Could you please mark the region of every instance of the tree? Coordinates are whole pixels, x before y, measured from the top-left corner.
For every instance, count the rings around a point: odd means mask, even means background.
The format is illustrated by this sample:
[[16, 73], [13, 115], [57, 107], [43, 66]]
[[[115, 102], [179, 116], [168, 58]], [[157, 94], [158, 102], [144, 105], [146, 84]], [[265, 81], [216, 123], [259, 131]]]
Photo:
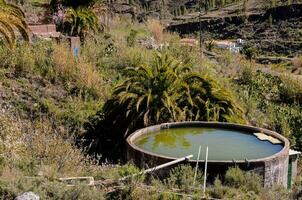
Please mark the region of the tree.
[[17, 6], [13, 4], [8, 3], [4, 0], [0, 0], [0, 36], [3, 40], [5, 44], [6, 44], [11, 48], [15, 47], [16, 41], [16, 37], [15, 30], [19, 30], [18, 31], [25, 40], [28, 41], [30, 40], [28, 33], [28, 28], [27, 24], [25, 20], [25, 15], [23, 11]]
[[[148, 65], [126, 68], [125, 73], [127, 79], [115, 87], [111, 98], [105, 104], [102, 110], [97, 116], [98, 120], [92, 122], [94, 125], [92, 133], [99, 133], [98, 137], [102, 147], [101, 153], [106, 155], [108, 149], [113, 150], [109, 152], [112, 156], [114, 150], [121, 150], [121, 146], [124, 142], [126, 137], [133, 131], [139, 128], [164, 122], [197, 120], [204, 121], [229, 121], [242, 122], [242, 112], [231, 93], [211, 78], [208, 76], [193, 72], [192, 68], [181, 63], [167, 55], [157, 54], [152, 62]], [[110, 140], [109, 144], [103, 144]]]
[[64, 26], [62, 26], [63, 30], [61, 30], [69, 35], [74, 36], [79, 36], [83, 39], [88, 33], [99, 31], [104, 29], [105, 25], [99, 21], [98, 17], [95, 11], [99, 14], [105, 14], [106, 10], [105, 6], [103, 4], [99, 4], [96, 7], [96, 3], [103, 3], [103, 0], [51, 0], [50, 4], [54, 12], [58, 12], [59, 10], [63, 10], [64, 16], [64, 23], [63, 21]]
[[82, 7], [87, 7], [92, 6], [96, 3], [98, 2], [102, 2], [102, 0], [51, 0], [50, 3], [51, 7], [54, 8], [58, 5], [62, 5], [62, 6], [75, 8]]
[[76, 9], [70, 8], [69, 8], [65, 14], [64, 21], [65, 30], [69, 35], [76, 36], [85, 37], [90, 31], [94, 32], [98, 30], [102, 30], [104, 28], [99, 22], [98, 18], [95, 13], [91, 10], [87, 8], [80, 7]]

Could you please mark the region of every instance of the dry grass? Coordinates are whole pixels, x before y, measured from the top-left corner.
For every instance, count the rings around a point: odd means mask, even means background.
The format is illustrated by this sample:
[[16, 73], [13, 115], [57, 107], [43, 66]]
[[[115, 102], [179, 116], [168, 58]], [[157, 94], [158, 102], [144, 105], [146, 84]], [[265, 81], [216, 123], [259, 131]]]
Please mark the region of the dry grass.
[[293, 63], [292, 73], [299, 74], [301, 75], [302, 73], [302, 56], [298, 56], [300, 57], [295, 57], [293, 60], [292, 65]]
[[289, 74], [285, 74], [285, 73], [280, 76], [280, 79], [281, 77], [283, 83], [281, 93], [281, 95], [285, 96], [288, 99], [292, 101], [297, 103], [301, 103], [302, 101], [302, 79], [300, 76]]
[[147, 21], [147, 27], [156, 41], [160, 43], [161, 42], [163, 41], [164, 37], [164, 28], [158, 20], [151, 19]]
[[66, 45], [55, 45], [54, 50], [52, 55], [52, 59], [54, 64], [54, 73], [56, 77], [61, 77], [62, 81], [68, 83], [66, 84], [72, 85], [75, 83], [79, 90], [86, 92], [90, 92], [89, 93], [95, 96], [107, 95], [104, 89], [104, 83], [102, 78], [94, 66], [90, 62], [85, 59], [79, 58], [78, 60], [74, 59], [72, 53]]
[[16, 159], [22, 155], [23, 155], [25, 150], [25, 146], [23, 142], [24, 136], [23, 136], [21, 128], [18, 126], [13, 125], [16, 124], [20, 124], [19, 120], [12, 120], [12, 118], [9, 118], [0, 112], [0, 131], [1, 135], [0, 140], [0, 156], [4, 158], [12, 159]]
[[[81, 150], [75, 147], [70, 141], [62, 137], [65, 133], [59, 132], [62, 131], [53, 129], [47, 120], [41, 120], [33, 124], [31, 122], [5, 114], [0, 113], [0, 128], [1, 136], [0, 154], [6, 166], [11, 166], [8, 168], [15, 168], [13, 173], [26, 173], [23, 175], [30, 175], [25, 169], [29, 167], [29, 163], [34, 163], [34, 165], [30, 165], [31, 170], [37, 169], [37, 171], [43, 171], [43, 176], [53, 176], [53, 174], [70, 175], [76, 175], [84, 169], [86, 164], [89, 160], [83, 155]], [[5, 174], [9, 177], [9, 170], [6, 168]], [[20, 172], [16, 172], [18, 168], [21, 168]], [[18, 167], [13, 167], [17, 165]]]
[[295, 57], [293, 60], [293, 62], [294, 68], [298, 68], [296, 69], [301, 68], [302, 68], [302, 56], [298, 57]]

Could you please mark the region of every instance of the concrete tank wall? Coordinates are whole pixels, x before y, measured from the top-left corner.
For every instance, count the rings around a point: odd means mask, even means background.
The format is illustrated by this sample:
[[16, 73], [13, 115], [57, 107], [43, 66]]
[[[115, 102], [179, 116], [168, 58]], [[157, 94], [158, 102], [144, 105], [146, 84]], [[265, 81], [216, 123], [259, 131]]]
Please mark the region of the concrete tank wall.
[[[153, 126], [138, 130], [128, 137], [127, 142], [127, 157], [128, 161], [131, 161], [136, 165], [142, 168], [146, 168], [153, 167], [176, 159], [175, 158], [162, 155], [158, 155], [144, 150], [137, 147], [134, 143], [138, 138], [145, 135], [152, 134], [162, 129], [182, 127], [188, 126], [189, 127], [203, 127], [222, 128], [226, 128], [250, 132], [261, 132], [274, 137], [282, 141], [284, 145], [283, 149], [279, 152], [269, 157], [252, 160], [244, 160], [232, 161], [228, 160], [222, 161], [218, 161], [212, 160], [208, 162], [208, 176], [213, 179], [218, 175], [224, 175], [227, 169], [231, 167], [237, 166], [244, 170], [256, 172], [263, 177], [263, 184], [266, 188], [276, 184], [280, 185], [287, 186], [289, 144], [288, 140], [284, 137], [275, 132], [260, 128], [250, 126], [227, 123], [209, 122], [181, 122], [179, 123], [169, 123]], [[190, 159], [189, 163], [195, 166], [196, 161]], [[202, 167], [205, 161], [199, 161]]]

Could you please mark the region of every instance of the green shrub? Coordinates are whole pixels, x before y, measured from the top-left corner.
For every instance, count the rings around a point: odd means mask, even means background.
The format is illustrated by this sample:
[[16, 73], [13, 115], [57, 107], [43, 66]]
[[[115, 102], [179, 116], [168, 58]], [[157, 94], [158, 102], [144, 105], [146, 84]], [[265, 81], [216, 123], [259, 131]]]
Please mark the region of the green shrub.
[[256, 174], [249, 172], [242, 171], [242, 170], [237, 167], [233, 167], [235, 168], [230, 168], [226, 173], [225, 177], [225, 181], [226, 185], [239, 189], [239, 188], [244, 190], [247, 191], [252, 191], [256, 193], [259, 193], [262, 187], [261, 181], [262, 183], [262, 181], [260, 176]]
[[242, 52], [246, 57], [249, 61], [250, 60], [256, 57], [258, 53], [256, 48], [253, 46], [249, 44], [248, 44], [244, 46], [242, 50]]
[[302, 80], [300, 77], [296, 77], [289, 75], [283, 75], [279, 78], [282, 80], [282, 84], [280, 86], [280, 96], [282, 100], [283, 101], [289, 103], [294, 103], [298, 104], [302, 103]]
[[240, 80], [241, 82], [247, 84], [252, 82], [255, 76], [255, 71], [253, 67], [252, 63], [247, 64], [243, 65], [241, 69]]
[[129, 47], [133, 47], [135, 45], [136, 39], [138, 33], [139, 32], [133, 29], [132, 28], [128, 37], [127, 35], [127, 44]]
[[[175, 188], [183, 190], [186, 192], [189, 192], [193, 187], [194, 177], [195, 173], [195, 169], [193, 168], [189, 165], [180, 165], [170, 170], [169, 176], [165, 181], [166, 185], [170, 188]], [[203, 176], [201, 171], [198, 171], [196, 178], [196, 182], [195, 185], [196, 187], [200, 186], [203, 182]]]
[[223, 186], [221, 181], [217, 178], [216, 178], [214, 182], [214, 185], [207, 190], [207, 192], [210, 196], [210, 197], [219, 199], [223, 199], [226, 194], [228, 190], [229, 189], [225, 186]]
[[136, 167], [133, 165], [127, 164], [125, 165], [124, 165], [120, 167], [118, 173], [119, 171], [119, 175], [122, 177], [125, 177], [137, 174], [141, 171]]
[[225, 181], [228, 186], [238, 188], [244, 185], [246, 181], [245, 178], [245, 172], [238, 168], [239, 167], [233, 167], [235, 168], [230, 168], [226, 173], [225, 177]]

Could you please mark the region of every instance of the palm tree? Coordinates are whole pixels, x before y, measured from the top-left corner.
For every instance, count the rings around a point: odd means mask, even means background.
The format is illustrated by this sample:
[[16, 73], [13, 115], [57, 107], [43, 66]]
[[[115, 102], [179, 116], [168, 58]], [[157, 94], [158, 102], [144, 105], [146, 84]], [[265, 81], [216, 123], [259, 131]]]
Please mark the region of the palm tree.
[[24, 13], [18, 6], [8, 3], [4, 0], [0, 0], [0, 33], [1, 37], [6, 44], [11, 48], [15, 46], [16, 41], [16, 37], [15, 30], [19, 30], [18, 31], [25, 40], [28, 41], [30, 40], [27, 30], [29, 29], [25, 20], [25, 15]]
[[87, 7], [92, 5], [98, 2], [103, 2], [100, 0], [52, 0], [50, 1], [50, 5], [53, 9], [54, 8], [58, 5], [60, 4], [64, 6], [75, 8], [84, 6]]
[[222, 87], [214, 80], [208, 76], [193, 72], [191, 67], [185, 66], [176, 60], [166, 55], [157, 54], [151, 66], [145, 65], [137, 67], [131, 67], [126, 69], [126, 74], [128, 78], [114, 89], [113, 94], [113, 98], [108, 105], [105, 106], [105, 112], [109, 114], [117, 109], [125, 111], [124, 119], [131, 122], [127, 128], [127, 133], [131, 130], [137, 128], [138, 124], [148, 125], [171, 121], [197, 120], [216, 121], [239, 121], [243, 120], [242, 111], [232, 95], [228, 90]]
[[190, 64], [186, 65], [167, 55], [156, 54], [153, 61], [148, 65], [144, 65], [136, 67], [130, 67], [125, 70], [125, 75], [127, 79], [115, 87], [111, 98], [105, 104], [103, 108], [90, 122], [86, 127], [88, 131], [86, 138], [94, 140], [92, 151], [97, 152], [101, 152], [104, 158], [120, 158], [123, 153], [123, 145], [125, 145], [125, 138], [133, 131], [139, 128], [150, 125], [164, 122], [192, 120], [224, 121], [243, 122], [243, 112], [230, 91], [223, 87], [217, 82], [208, 76], [194, 72]]
[[101, 30], [104, 28], [99, 22], [99, 20], [95, 13], [91, 10], [88, 8], [80, 7], [75, 9], [73, 8], [69, 8], [66, 13], [65, 16], [65, 20], [64, 25], [65, 23], [66, 30], [70, 35], [74, 36], [78, 36], [85, 37], [88, 33], [98, 31], [96, 30]]
[[67, 9], [64, 15], [64, 29], [63, 31], [72, 36], [79, 36], [83, 39], [88, 33], [104, 30], [105, 25], [99, 21], [98, 17], [95, 11], [97, 11], [98, 15], [105, 15], [107, 9], [103, 1], [104, 0], [51, 0], [50, 5], [52, 9], [56, 12], [58, 8], [63, 6], [63, 10]]

